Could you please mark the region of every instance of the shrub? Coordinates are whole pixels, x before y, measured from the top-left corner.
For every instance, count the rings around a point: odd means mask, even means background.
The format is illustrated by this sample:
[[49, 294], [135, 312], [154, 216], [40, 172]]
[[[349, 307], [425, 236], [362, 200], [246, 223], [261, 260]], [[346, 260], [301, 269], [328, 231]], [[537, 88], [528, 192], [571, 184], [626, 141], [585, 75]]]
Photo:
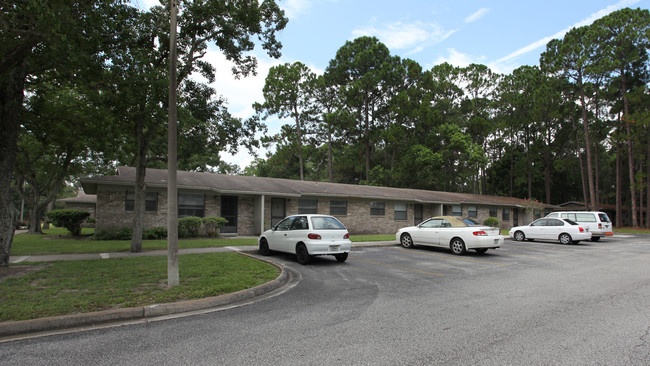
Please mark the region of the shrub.
[[198, 217], [185, 217], [178, 220], [178, 235], [180, 238], [197, 237], [198, 235], [198, 231], [202, 223], [202, 219]]
[[60, 209], [58, 210], [53, 210], [47, 213], [47, 219], [51, 222], [56, 226], [65, 228], [69, 231], [72, 236], [81, 236], [81, 224], [90, 216], [89, 212], [81, 210]]
[[143, 234], [143, 239], [146, 240], [154, 240], [163, 239], [167, 237], [167, 228], [163, 227], [154, 227], [156, 228], [144, 229]]
[[109, 228], [95, 229], [94, 240], [130, 240], [132, 236], [132, 229], [129, 227], [123, 227], [119, 228], [115, 227]]
[[205, 226], [206, 232], [208, 237], [218, 237], [220, 232], [219, 230], [222, 226], [228, 222], [228, 220], [224, 218], [220, 217], [206, 217], [201, 220]]
[[484, 222], [483, 224], [487, 226], [494, 227], [498, 227], [499, 225], [499, 220], [495, 217], [488, 217]]

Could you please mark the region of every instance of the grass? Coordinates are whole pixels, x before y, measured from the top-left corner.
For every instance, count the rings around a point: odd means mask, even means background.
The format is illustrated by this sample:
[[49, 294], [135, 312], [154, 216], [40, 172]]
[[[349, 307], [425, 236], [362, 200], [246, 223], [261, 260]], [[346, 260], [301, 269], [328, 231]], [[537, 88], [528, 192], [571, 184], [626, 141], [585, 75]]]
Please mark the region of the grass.
[[229, 293], [256, 286], [274, 279], [279, 275], [279, 270], [270, 264], [235, 253], [212, 253], [208, 254], [183, 255], [179, 257], [179, 270], [180, 284], [170, 289], [166, 287], [167, 275], [167, 256], [122, 258], [106, 260], [61, 261], [34, 265], [46, 267], [17, 278], [8, 278], [0, 284], [0, 321], [31, 319], [68, 314], [147, 305], [208, 297]]
[[[25, 234], [15, 235], [12, 246], [11, 255], [16, 256], [63, 254], [76, 254], [122, 252], [128, 252], [130, 248], [130, 240], [95, 241], [90, 238], [95, 229], [82, 229], [82, 238], [70, 238], [66, 230], [62, 228], [52, 228], [44, 231], [44, 235], [33, 235]], [[198, 238], [196, 239], [179, 239], [178, 243], [179, 249], [234, 246], [257, 246], [257, 238]], [[383, 241], [395, 240], [394, 233], [384, 235], [354, 235], [350, 238], [352, 242]], [[143, 251], [167, 250], [167, 240], [143, 240]]]
[[[82, 229], [82, 238], [73, 238], [67, 237], [67, 230], [60, 228], [53, 228], [44, 231], [44, 235], [36, 235], [22, 234], [14, 236], [11, 253], [12, 256], [63, 254], [99, 253], [116, 252], [126, 252], [130, 250], [130, 240], [124, 240], [102, 241], [90, 240], [91, 229]], [[192, 248], [257, 245], [257, 240], [253, 238], [230, 238], [226, 239], [208, 238], [198, 239], [179, 239], [178, 244], [179, 249]], [[143, 240], [143, 251], [162, 250], [167, 249], [167, 240]]]

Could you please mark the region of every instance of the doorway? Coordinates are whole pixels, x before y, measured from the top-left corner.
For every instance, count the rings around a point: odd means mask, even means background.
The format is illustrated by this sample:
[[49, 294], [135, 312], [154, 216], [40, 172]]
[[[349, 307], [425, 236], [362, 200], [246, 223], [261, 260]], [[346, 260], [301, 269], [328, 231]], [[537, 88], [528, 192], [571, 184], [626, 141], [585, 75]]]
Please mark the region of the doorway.
[[237, 233], [238, 204], [238, 196], [225, 196], [221, 195], [221, 217], [222, 217], [229, 221], [223, 226], [221, 228], [221, 233]]
[[273, 227], [279, 222], [286, 216], [286, 199], [282, 198], [271, 198], [271, 227]]

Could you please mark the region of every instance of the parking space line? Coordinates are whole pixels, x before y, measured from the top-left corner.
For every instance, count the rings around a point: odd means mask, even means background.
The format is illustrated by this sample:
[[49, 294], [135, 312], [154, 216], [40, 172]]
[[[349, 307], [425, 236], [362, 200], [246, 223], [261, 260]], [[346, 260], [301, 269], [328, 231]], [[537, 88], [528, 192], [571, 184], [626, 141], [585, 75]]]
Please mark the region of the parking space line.
[[395, 268], [405, 270], [417, 272], [431, 275], [440, 276], [445, 276], [442, 274], [434, 273], [416, 269], [394, 265], [386, 263], [378, 262], [361, 258], [355, 257], [348, 257], [351, 259], [358, 260], [366, 262], [373, 264], [377, 264]]
[[[417, 252], [419, 253], [432, 256], [440, 257], [448, 259], [452, 259], [468, 261], [482, 263], [498, 265], [503, 266], [508, 266], [508, 264], [484, 261], [466, 258], [458, 257], [452, 257], [444, 255], [434, 254], [433, 253]], [[404, 249], [394, 248], [394, 250], [397, 250], [405, 252], [416, 253], [410, 249]]]

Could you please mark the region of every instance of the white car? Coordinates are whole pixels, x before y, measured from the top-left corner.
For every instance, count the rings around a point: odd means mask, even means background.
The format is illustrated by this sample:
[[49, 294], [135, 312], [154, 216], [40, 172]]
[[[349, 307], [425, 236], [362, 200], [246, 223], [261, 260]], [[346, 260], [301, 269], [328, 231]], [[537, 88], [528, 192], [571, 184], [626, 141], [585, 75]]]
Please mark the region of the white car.
[[607, 214], [603, 212], [589, 211], [566, 211], [564, 212], [554, 212], [547, 215], [546, 218], [559, 218], [568, 219], [581, 225], [592, 234], [591, 240], [595, 242], [601, 239], [600, 238], [613, 235], [612, 224]]
[[258, 240], [260, 254], [268, 256], [274, 251], [296, 254], [298, 263], [308, 264], [312, 256], [333, 255], [338, 262], [345, 262], [351, 249], [351, 244], [348, 231], [342, 223], [333, 216], [325, 215], [306, 214], [289, 216], [281, 221], [271, 229], [262, 233]]
[[587, 240], [591, 239], [592, 235], [588, 228], [568, 219], [554, 218], [542, 218], [532, 222], [531, 224], [524, 226], [519, 226], [511, 228], [509, 233], [510, 237], [518, 241], [539, 239], [540, 240], [550, 240], [559, 241], [563, 244], [576, 244], [582, 240]]
[[499, 248], [503, 244], [504, 238], [500, 233], [500, 228], [481, 225], [472, 220], [454, 216], [440, 216], [428, 219], [416, 226], [407, 227], [399, 229], [396, 234], [396, 238], [404, 248], [411, 248], [416, 245], [431, 246], [450, 248], [454, 254], [461, 255], [470, 249], [480, 253], [484, 253], [489, 249]]

